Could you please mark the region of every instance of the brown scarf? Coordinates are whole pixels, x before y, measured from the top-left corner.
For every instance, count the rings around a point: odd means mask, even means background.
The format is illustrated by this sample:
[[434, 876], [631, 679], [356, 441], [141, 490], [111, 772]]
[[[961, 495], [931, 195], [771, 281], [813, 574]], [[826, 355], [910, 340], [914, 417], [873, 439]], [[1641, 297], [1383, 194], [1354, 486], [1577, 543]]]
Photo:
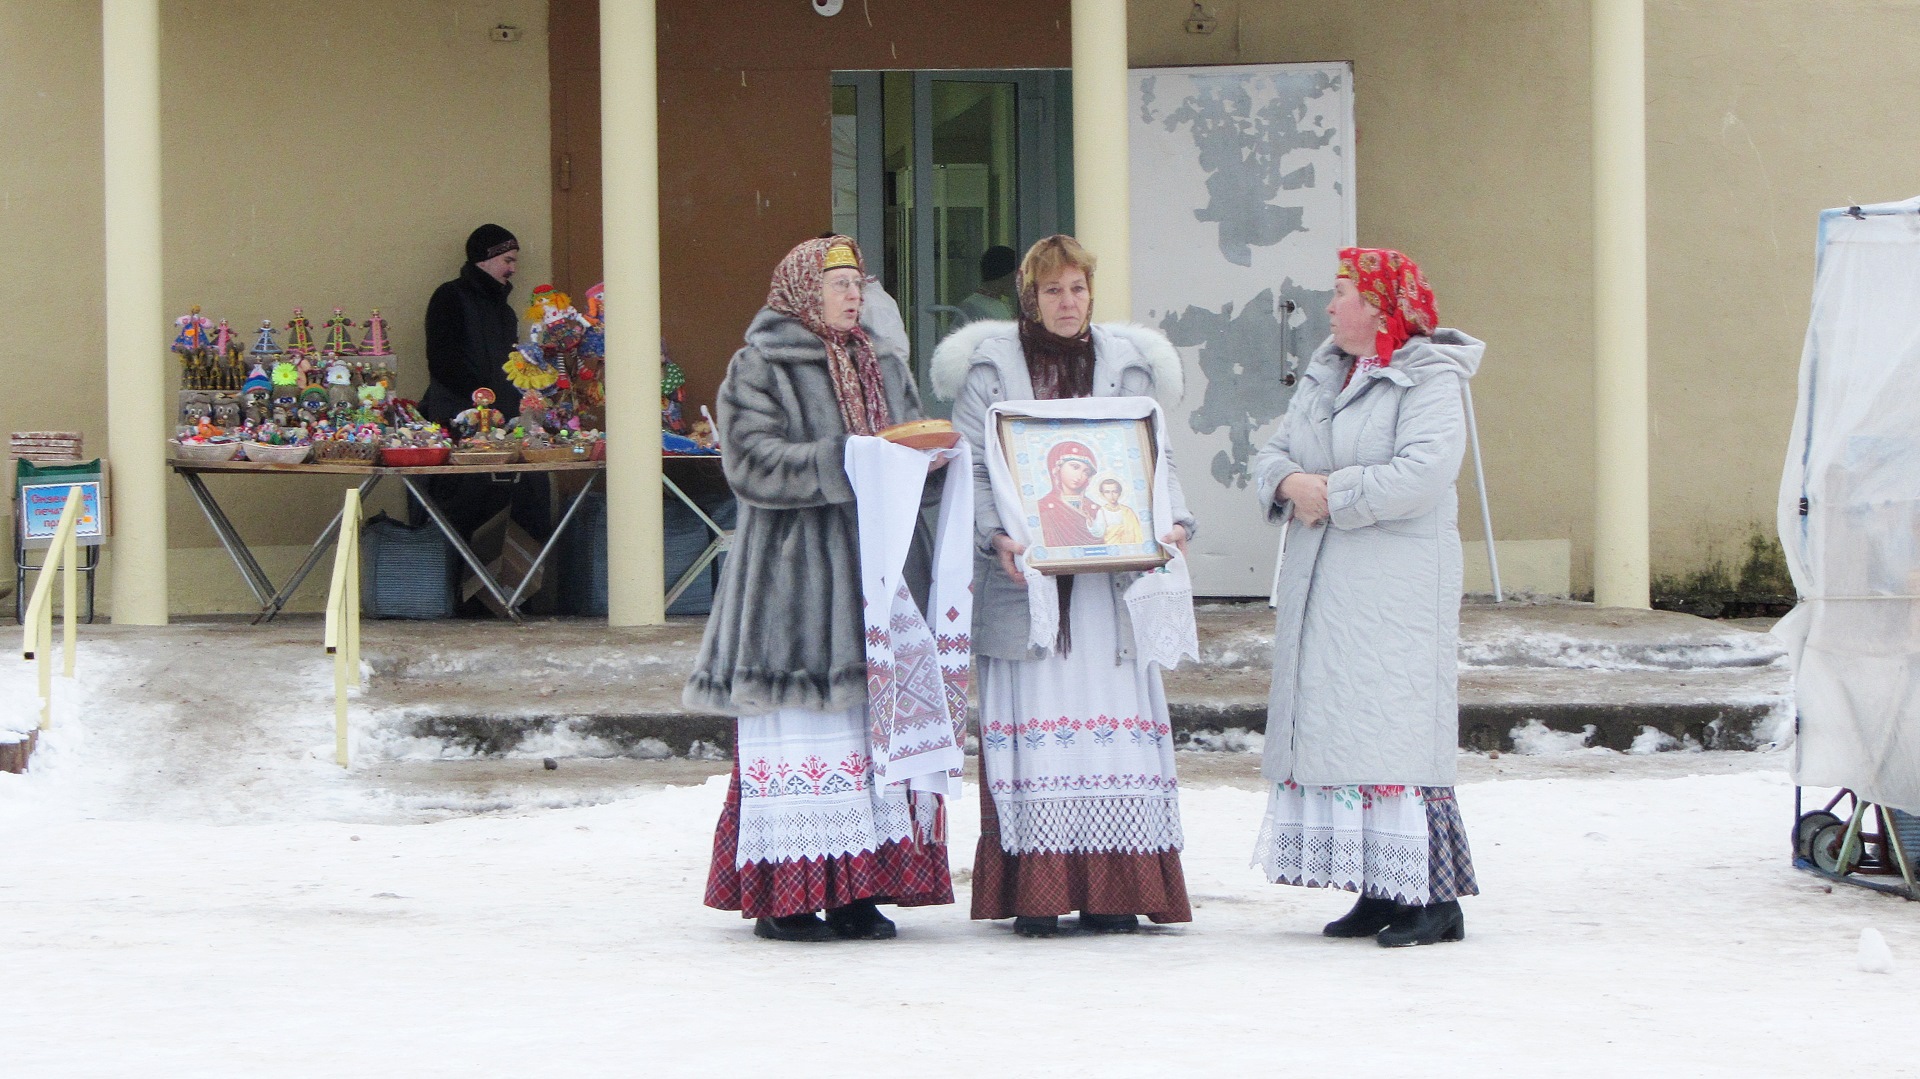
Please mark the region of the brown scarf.
[[[1024, 312], [1018, 321], [1018, 332], [1035, 400], [1054, 400], [1092, 396], [1095, 355], [1089, 322], [1087, 328], [1072, 338], [1054, 334]], [[1060, 613], [1055, 649], [1060, 656], [1069, 655], [1071, 648], [1070, 611], [1074, 577], [1068, 573], [1055, 576]]]
[[767, 302], [768, 309], [795, 319], [823, 342], [828, 360], [828, 368], [846, 431], [851, 435], [872, 435], [892, 424], [879, 365], [870, 339], [862, 327], [840, 332], [826, 324], [824, 314], [823, 267], [828, 251], [835, 246], [849, 246], [859, 259], [857, 244], [845, 236], [834, 236], [801, 242], [784, 257], [774, 272]]

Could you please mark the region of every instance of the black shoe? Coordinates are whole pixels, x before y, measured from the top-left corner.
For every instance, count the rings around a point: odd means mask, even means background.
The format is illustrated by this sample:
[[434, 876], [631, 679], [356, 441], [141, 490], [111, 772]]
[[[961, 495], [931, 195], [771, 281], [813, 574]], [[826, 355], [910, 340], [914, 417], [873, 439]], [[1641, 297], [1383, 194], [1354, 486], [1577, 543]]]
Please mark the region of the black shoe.
[[890, 939], [898, 936], [895, 923], [880, 913], [872, 899], [863, 899], [842, 907], [830, 909], [826, 912], [826, 924], [834, 935], [841, 939], [854, 940], [873, 940]]
[[1013, 931], [1019, 936], [1031, 938], [1042, 938], [1055, 936], [1058, 931], [1058, 916], [1017, 916], [1014, 921]]
[[1105, 934], [1121, 934], [1138, 932], [1139, 926], [1139, 917], [1134, 914], [1098, 914], [1082, 911], [1079, 921], [1080, 928], [1085, 932]]
[[1362, 895], [1346, 915], [1324, 926], [1323, 935], [1334, 938], [1362, 938], [1376, 935], [1392, 923], [1398, 911], [1404, 908], [1392, 900]]
[[1383, 947], [1404, 947], [1464, 940], [1464, 922], [1463, 913], [1457, 899], [1445, 902], [1415, 907], [1402, 907], [1389, 926], [1380, 932], [1376, 940]]
[[834, 934], [827, 923], [812, 912], [802, 914], [770, 918], [762, 917], [756, 920], [754, 932], [757, 937], [774, 940], [808, 942], [824, 942], [834, 938]]

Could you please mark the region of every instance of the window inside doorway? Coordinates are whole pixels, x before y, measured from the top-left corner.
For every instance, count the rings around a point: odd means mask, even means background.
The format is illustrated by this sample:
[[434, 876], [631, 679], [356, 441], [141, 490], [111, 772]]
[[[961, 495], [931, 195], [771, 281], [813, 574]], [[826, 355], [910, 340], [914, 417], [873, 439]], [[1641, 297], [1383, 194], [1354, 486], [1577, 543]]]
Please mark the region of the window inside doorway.
[[[985, 280], [982, 269], [998, 269], [1040, 237], [1071, 228], [1069, 79], [1063, 71], [889, 71], [834, 74], [834, 226], [860, 240], [870, 270], [899, 304], [922, 382], [937, 341], [969, 321], [1012, 317], [1017, 302], [1005, 273]], [[945, 404], [928, 399], [929, 411], [944, 415]]]

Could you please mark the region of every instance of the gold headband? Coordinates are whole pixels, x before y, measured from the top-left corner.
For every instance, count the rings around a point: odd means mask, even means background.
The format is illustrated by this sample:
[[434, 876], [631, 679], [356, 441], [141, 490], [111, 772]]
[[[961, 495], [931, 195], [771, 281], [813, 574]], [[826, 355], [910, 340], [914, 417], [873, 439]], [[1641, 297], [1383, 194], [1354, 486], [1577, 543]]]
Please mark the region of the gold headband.
[[859, 259], [852, 246], [844, 243], [831, 246], [826, 254], [822, 268], [822, 272], [843, 268], [859, 269]]

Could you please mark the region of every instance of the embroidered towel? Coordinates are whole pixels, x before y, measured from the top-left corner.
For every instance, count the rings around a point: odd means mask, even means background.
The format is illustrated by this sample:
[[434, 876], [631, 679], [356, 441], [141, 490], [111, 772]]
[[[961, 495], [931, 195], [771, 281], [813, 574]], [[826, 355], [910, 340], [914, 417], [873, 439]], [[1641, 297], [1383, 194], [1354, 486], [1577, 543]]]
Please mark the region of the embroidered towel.
[[[1017, 485], [1000, 446], [997, 421], [1002, 414], [1037, 418], [1108, 419], [1150, 419], [1155, 434], [1156, 458], [1151, 496], [1151, 514], [1157, 543], [1168, 530], [1173, 517], [1169, 481], [1170, 467], [1163, 413], [1158, 403], [1150, 397], [1092, 397], [1059, 400], [1004, 402], [989, 407], [985, 423], [985, 449], [990, 483], [1003, 526], [1015, 541], [1031, 547], [1038, 538], [1031, 535], [1018, 499]], [[1184, 555], [1170, 545], [1160, 544], [1171, 559], [1157, 571], [1141, 573], [1125, 589], [1124, 596], [1133, 626], [1138, 661], [1174, 668], [1183, 654], [1199, 660], [1190, 578]], [[1030, 616], [1029, 645], [1049, 651], [1057, 637], [1060, 614], [1057, 587], [1044, 575], [1017, 559], [1027, 585]]]
[[[869, 744], [876, 787], [909, 780], [914, 789], [957, 796], [962, 775], [970, 673], [972, 485], [964, 481], [971, 473], [970, 448], [963, 442], [951, 450], [921, 451], [873, 437], [855, 436], [846, 441], [845, 466], [855, 494], [860, 536], [863, 607], [867, 656]], [[928, 603], [932, 626], [916, 605], [903, 576], [931, 460], [947, 457], [949, 474], [960, 478], [944, 485], [933, 549], [933, 577]]]

